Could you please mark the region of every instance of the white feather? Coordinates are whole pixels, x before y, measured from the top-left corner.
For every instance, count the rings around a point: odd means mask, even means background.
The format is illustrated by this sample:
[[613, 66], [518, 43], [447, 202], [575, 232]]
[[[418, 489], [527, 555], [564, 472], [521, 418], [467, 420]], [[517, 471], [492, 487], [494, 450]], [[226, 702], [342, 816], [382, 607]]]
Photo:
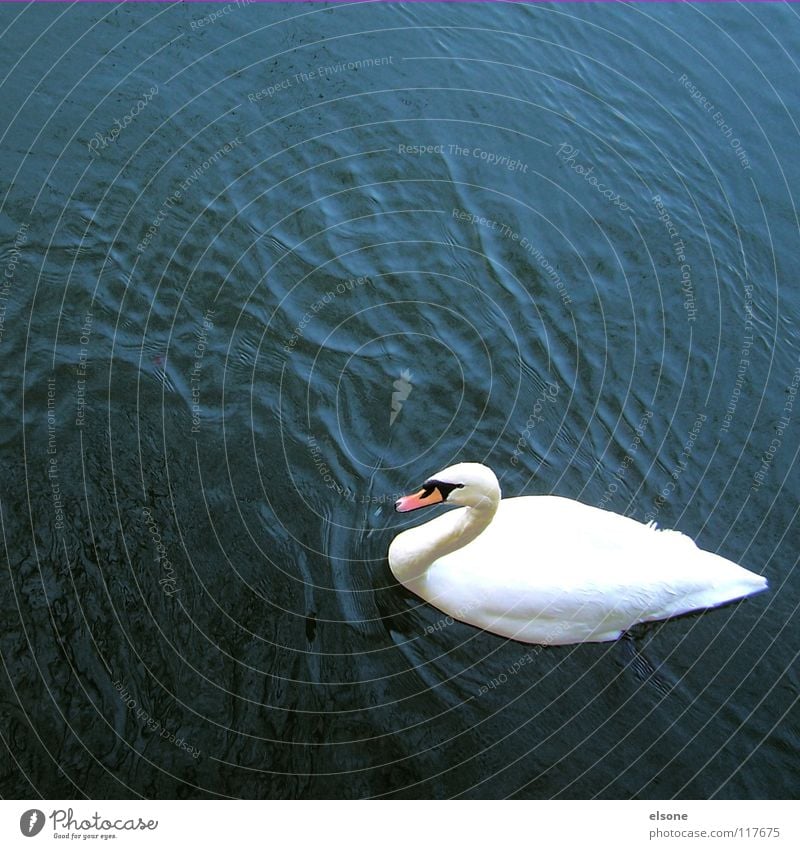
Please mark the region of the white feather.
[[561, 497], [539, 496], [502, 499], [495, 475], [481, 464], [460, 464], [433, 476], [435, 480], [464, 485], [451, 493], [446, 502], [465, 505], [397, 535], [389, 549], [389, 565], [397, 580], [450, 617], [525, 643], [564, 644], [613, 640], [636, 623], [659, 620], [696, 610], [714, 607], [767, 589], [766, 579], [716, 554], [702, 550], [687, 536]]

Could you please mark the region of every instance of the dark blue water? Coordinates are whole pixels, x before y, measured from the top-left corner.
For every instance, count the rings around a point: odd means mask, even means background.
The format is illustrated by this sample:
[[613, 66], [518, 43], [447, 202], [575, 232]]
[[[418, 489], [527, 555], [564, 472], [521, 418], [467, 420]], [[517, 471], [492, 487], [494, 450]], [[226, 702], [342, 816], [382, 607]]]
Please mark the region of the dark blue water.
[[[800, 20], [790, 5], [230, 4], [2, 5], [2, 186], [0, 273], [2, 616], [2, 795], [6, 797], [783, 797], [796, 795], [798, 606], [799, 234]], [[557, 493], [679, 530], [770, 579], [771, 591], [740, 604], [642, 629], [619, 643], [540, 649], [449, 622], [394, 583], [385, 556], [392, 536], [416, 518], [393, 514], [391, 502], [433, 473], [461, 459], [492, 465], [507, 495]], [[553, 570], [530, 540], [531, 569]]]

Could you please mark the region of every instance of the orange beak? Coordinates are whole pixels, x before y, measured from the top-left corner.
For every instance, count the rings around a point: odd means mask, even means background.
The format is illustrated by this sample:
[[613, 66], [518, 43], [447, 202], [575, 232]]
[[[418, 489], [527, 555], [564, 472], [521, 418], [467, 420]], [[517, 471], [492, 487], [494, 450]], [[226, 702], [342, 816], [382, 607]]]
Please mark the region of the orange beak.
[[402, 513], [411, 511], [443, 502], [444, 499], [438, 487], [428, 487], [422, 489], [418, 492], [410, 495], [404, 496], [397, 500], [395, 504], [395, 510]]

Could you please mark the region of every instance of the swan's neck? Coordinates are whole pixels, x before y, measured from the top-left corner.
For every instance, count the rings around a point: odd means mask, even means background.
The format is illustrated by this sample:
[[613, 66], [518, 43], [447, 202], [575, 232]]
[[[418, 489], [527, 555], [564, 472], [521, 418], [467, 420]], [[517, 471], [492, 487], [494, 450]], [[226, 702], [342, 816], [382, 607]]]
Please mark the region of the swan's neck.
[[494, 517], [499, 505], [499, 498], [493, 498], [486, 496], [476, 505], [467, 507], [458, 514], [453, 529], [450, 533], [442, 535], [435, 545], [435, 552], [431, 562], [463, 547], [470, 543], [486, 529]]
[[438, 518], [445, 521], [435, 520], [405, 533], [410, 537], [408, 547], [401, 559], [393, 568], [394, 575], [404, 584], [422, 577], [427, 568], [438, 559], [462, 548], [479, 536], [490, 524], [499, 506], [500, 497], [499, 493], [485, 496], [473, 506], [466, 507]]

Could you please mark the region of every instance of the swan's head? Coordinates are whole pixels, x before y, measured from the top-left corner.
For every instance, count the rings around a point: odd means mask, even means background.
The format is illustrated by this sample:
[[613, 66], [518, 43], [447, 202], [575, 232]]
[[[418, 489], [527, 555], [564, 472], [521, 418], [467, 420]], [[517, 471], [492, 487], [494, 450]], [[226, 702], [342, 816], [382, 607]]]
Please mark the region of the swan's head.
[[498, 503], [501, 496], [499, 484], [496, 476], [487, 466], [477, 463], [460, 463], [442, 470], [425, 481], [419, 491], [398, 499], [395, 504], [395, 510], [399, 512], [408, 512], [443, 502], [454, 505], [473, 507]]

